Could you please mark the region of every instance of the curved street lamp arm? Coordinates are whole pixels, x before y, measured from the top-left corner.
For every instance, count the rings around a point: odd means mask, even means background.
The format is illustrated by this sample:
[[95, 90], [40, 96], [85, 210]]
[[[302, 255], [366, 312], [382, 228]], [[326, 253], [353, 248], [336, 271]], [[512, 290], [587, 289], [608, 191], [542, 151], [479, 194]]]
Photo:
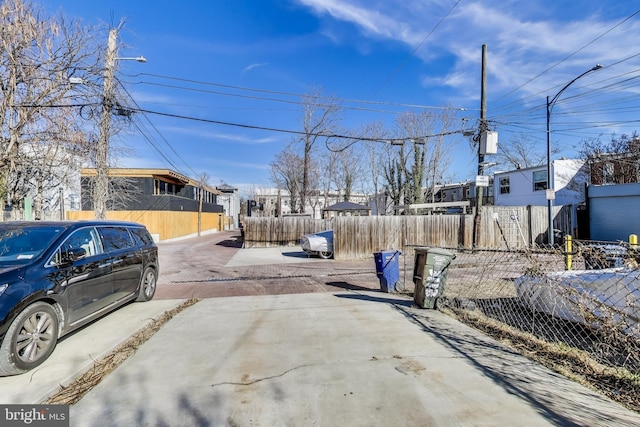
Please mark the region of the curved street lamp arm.
[[579, 75], [564, 86], [551, 100], [547, 102], [548, 110], [550, 111], [557, 100], [562, 93], [571, 85], [576, 81], [584, 76], [589, 73], [600, 69], [604, 67], [603, 66], [599, 64], [595, 65], [595, 66]]
[[[597, 64], [597, 65], [579, 75], [568, 83], [550, 100], [548, 95], [546, 98], [546, 131], [547, 181], [547, 189], [554, 190], [551, 153], [550, 128], [550, 117], [552, 108], [558, 98], [569, 86], [582, 77], [591, 72], [601, 69], [603, 65]], [[554, 241], [553, 228], [553, 198], [549, 196], [547, 201], [548, 219], [547, 239], [550, 245], [553, 245]]]

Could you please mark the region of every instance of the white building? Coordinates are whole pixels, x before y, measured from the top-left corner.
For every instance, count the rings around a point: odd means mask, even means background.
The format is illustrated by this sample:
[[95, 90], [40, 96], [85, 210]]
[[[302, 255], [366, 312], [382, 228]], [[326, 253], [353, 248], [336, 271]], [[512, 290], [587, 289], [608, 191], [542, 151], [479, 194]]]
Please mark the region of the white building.
[[217, 196], [217, 203], [223, 206], [223, 210], [226, 216], [232, 219], [230, 223], [225, 225], [226, 228], [234, 229], [238, 227], [240, 222], [240, 196], [238, 192], [238, 188], [225, 184], [221, 184], [215, 188], [222, 193]]
[[[494, 206], [544, 206], [548, 205], [547, 190], [547, 165], [494, 173]], [[576, 205], [585, 201], [585, 186], [588, 181], [589, 171], [585, 161], [577, 159], [560, 159], [552, 162], [552, 187], [554, 198], [553, 204], [557, 206], [566, 205]]]
[[[254, 190], [253, 199], [256, 203], [256, 207], [252, 208], [252, 216], [283, 216], [292, 214], [289, 192], [285, 190], [280, 190], [273, 188], [262, 188]], [[320, 191], [312, 191], [311, 195], [307, 196], [305, 214], [309, 214], [313, 218], [318, 219], [322, 218], [322, 210], [331, 205], [344, 201], [344, 193], [333, 191], [326, 195]], [[352, 194], [348, 201], [366, 206], [370, 206], [369, 200], [370, 196], [363, 194]]]

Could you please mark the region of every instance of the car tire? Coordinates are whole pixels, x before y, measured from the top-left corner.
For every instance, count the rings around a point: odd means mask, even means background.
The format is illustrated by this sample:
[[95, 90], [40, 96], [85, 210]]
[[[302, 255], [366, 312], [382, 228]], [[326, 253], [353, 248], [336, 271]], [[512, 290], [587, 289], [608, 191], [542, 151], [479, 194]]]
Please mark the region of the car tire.
[[148, 301], [152, 299], [155, 293], [157, 285], [157, 277], [156, 270], [148, 266], [144, 271], [141, 281], [136, 301], [140, 302], [144, 302]]
[[324, 259], [328, 259], [332, 258], [333, 254], [333, 252], [329, 251], [320, 251], [318, 254], [320, 258]]
[[59, 320], [55, 309], [49, 304], [45, 302], [36, 302], [25, 309], [15, 318], [9, 327], [0, 348], [0, 375], [14, 375], [26, 372], [42, 364], [51, 354], [56, 346], [59, 333]]

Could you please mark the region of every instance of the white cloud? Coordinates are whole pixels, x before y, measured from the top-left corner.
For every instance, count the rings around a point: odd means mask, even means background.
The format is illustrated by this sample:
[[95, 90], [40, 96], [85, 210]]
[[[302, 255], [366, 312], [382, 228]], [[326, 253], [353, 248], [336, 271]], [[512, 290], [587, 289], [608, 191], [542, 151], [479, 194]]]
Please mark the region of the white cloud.
[[[617, 31], [604, 42], [595, 42], [583, 50], [579, 50], [603, 34], [623, 18], [619, 16], [608, 19], [603, 18], [600, 4], [592, 1], [577, 1], [573, 6], [570, 20], [557, 17], [563, 6], [534, 0], [525, 4], [519, 1], [490, 2], [485, 0], [468, 2], [463, 0], [452, 10], [453, 2], [434, 1], [426, 2], [417, 0], [400, 2], [384, 0], [299, 0], [300, 3], [312, 9], [318, 15], [328, 15], [339, 21], [351, 23], [360, 29], [363, 34], [397, 41], [405, 44], [413, 51], [424, 39], [424, 43], [414, 54], [426, 62], [449, 58], [450, 70], [437, 69], [440, 74], [427, 76], [422, 81], [444, 84], [461, 89], [465, 84], [477, 91], [482, 44], [488, 44], [488, 71], [493, 75], [494, 91], [504, 91], [515, 88], [557, 63], [563, 61], [550, 75], [549, 81], [542, 76], [526, 88], [528, 93], [534, 93], [542, 88], [571, 76], [609, 58], [619, 58], [624, 55], [624, 49], [635, 48], [635, 36], [640, 28], [640, 24], [627, 23], [626, 29]], [[564, 59], [575, 53], [570, 59]]]
[[219, 140], [236, 142], [249, 145], [269, 144], [281, 141], [281, 138], [277, 138], [272, 136], [258, 138], [254, 138], [246, 135], [231, 133], [223, 133], [211, 131], [210, 129], [189, 127], [185, 126], [186, 127], [162, 127], [161, 130], [164, 134], [175, 133], [214, 141]]
[[242, 72], [245, 73], [255, 68], [262, 67], [269, 65], [269, 63], [254, 63], [244, 68]]

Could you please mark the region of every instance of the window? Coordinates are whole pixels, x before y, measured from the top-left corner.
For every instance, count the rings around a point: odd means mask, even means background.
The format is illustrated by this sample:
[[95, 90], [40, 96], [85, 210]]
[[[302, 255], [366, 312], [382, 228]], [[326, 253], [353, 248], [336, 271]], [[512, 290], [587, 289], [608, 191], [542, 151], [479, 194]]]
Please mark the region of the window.
[[137, 246], [142, 246], [154, 243], [153, 242], [153, 239], [149, 233], [146, 228], [131, 228], [132, 235]]
[[509, 194], [510, 192], [510, 180], [509, 176], [504, 178], [500, 178], [500, 194]]
[[69, 236], [61, 246], [52, 260], [52, 264], [59, 264], [62, 259], [62, 253], [75, 249], [81, 248], [85, 250], [85, 257], [88, 258], [102, 253], [102, 247], [100, 243], [100, 240], [94, 227], [88, 227], [77, 230]]
[[127, 229], [122, 227], [100, 227], [99, 230], [103, 243], [105, 252], [109, 252], [127, 248], [133, 246], [133, 241]]
[[607, 162], [602, 165], [602, 184], [615, 184], [615, 168], [613, 163], [611, 162]]
[[547, 183], [547, 171], [534, 171], [533, 174], [533, 190], [536, 191], [545, 190], [548, 188]]
[[0, 233], [0, 262], [3, 266], [7, 264], [12, 265], [27, 263], [38, 257], [54, 239], [58, 237], [62, 229], [50, 227], [24, 227], [14, 228], [6, 224], [2, 224], [5, 225]]

